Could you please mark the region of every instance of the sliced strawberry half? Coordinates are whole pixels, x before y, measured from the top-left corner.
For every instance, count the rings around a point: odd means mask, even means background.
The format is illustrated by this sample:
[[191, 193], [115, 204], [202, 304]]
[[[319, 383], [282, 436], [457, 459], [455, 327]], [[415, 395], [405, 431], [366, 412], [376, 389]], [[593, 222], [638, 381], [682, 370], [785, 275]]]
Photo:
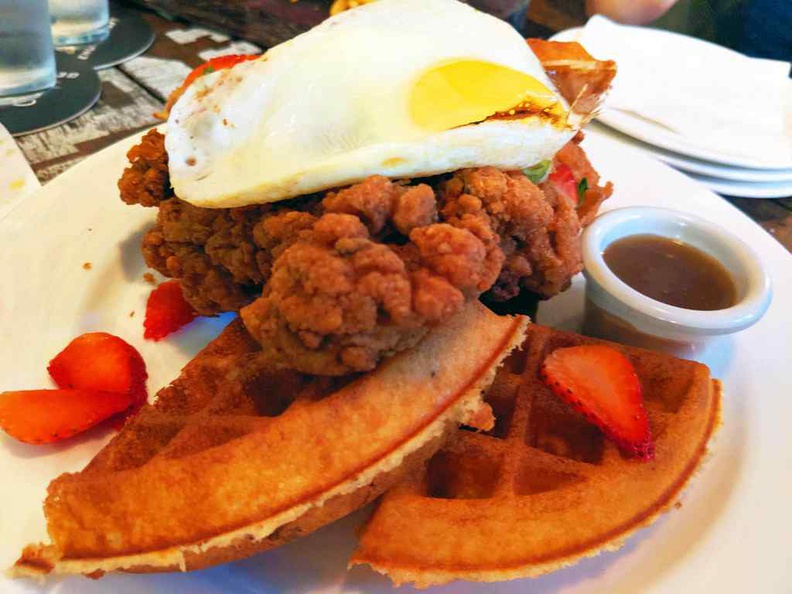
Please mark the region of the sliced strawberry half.
[[134, 404], [143, 404], [147, 398], [145, 382], [147, 378], [145, 363], [136, 349], [119, 337], [103, 332], [85, 333], [76, 338], [49, 363], [48, 371], [59, 388], [121, 393], [131, 395]]
[[540, 374], [543, 380], [556, 394], [600, 428], [607, 437], [614, 441], [624, 454], [646, 460], [654, 459], [654, 448], [646, 411], [644, 407], [640, 381], [631, 362], [619, 351], [605, 345], [585, 345], [556, 349], [544, 360]]
[[152, 291], [147, 302], [144, 324], [144, 338], [157, 341], [187, 324], [197, 317], [196, 313], [184, 298], [180, 284], [176, 279], [161, 284]]
[[129, 408], [133, 403], [133, 397], [129, 393], [109, 392], [75, 389], [62, 389], [58, 390], [32, 390], [7, 392], [0, 394], [0, 428], [11, 436], [20, 441], [33, 444], [49, 443], [70, 437], [85, 430], [110, 417]]

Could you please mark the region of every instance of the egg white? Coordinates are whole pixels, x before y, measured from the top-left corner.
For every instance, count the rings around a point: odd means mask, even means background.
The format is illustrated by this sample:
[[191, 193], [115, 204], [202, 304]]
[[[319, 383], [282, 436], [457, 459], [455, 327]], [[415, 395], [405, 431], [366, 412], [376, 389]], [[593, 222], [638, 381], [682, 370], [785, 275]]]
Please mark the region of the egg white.
[[190, 86], [171, 111], [166, 136], [171, 182], [178, 197], [202, 207], [233, 207], [274, 201], [356, 182], [376, 173], [395, 178], [431, 175], [469, 167], [490, 165], [503, 169], [523, 168], [552, 157], [576, 132], [570, 126], [534, 115], [512, 120], [490, 120], [438, 132], [429, 131], [415, 124], [409, 110], [410, 93], [420, 73], [449, 60], [471, 59], [494, 63], [531, 75], [554, 91], [553, 85], [523, 38], [509, 25], [456, 0], [380, 0], [330, 18], [312, 30], [268, 51], [262, 58], [202, 77]]

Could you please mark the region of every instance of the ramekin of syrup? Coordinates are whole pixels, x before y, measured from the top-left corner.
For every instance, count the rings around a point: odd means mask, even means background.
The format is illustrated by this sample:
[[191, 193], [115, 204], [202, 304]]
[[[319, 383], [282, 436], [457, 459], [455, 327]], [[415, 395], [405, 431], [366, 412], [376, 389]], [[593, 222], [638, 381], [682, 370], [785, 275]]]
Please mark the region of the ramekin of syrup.
[[631, 344], [684, 354], [687, 345], [703, 342], [712, 336], [733, 333], [748, 327], [758, 321], [768, 308], [772, 297], [770, 278], [759, 256], [735, 235], [701, 218], [673, 210], [651, 207], [631, 207], [611, 211], [598, 217], [583, 235], [584, 273], [587, 281], [584, 332]]
[[621, 280], [644, 295], [666, 304], [687, 309], [707, 311], [725, 309], [737, 303], [737, 289], [729, 271], [716, 259], [704, 252], [679, 240], [652, 234], [638, 234], [619, 239], [608, 245], [603, 252], [604, 261], [610, 270]]

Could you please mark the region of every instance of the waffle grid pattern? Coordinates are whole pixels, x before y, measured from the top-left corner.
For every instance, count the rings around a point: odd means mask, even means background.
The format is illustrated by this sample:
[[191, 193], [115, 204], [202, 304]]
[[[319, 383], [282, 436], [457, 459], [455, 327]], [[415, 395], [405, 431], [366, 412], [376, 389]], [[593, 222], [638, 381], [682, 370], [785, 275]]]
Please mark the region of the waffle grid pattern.
[[397, 583], [412, 582], [419, 586], [442, 584], [455, 579], [490, 581], [542, 574], [607, 549], [618, 547], [631, 532], [649, 523], [671, 505], [704, 456], [709, 438], [718, 421], [719, 398], [705, 366], [640, 349], [613, 344], [633, 362], [643, 387], [644, 397], [658, 456], [649, 464], [623, 457], [595, 426], [557, 397], [539, 378], [539, 368], [546, 355], [558, 348], [597, 341], [532, 325], [523, 351], [510, 355], [485, 397], [496, 417], [495, 428], [483, 434], [465, 428], [427, 463], [426, 470], [386, 494], [364, 530], [352, 564], [368, 564]]
[[178, 380], [161, 391], [154, 406], [143, 409], [91, 462], [84, 471], [85, 475], [114, 473], [140, 467], [159, 457], [180, 458], [220, 445], [263, 428], [269, 420], [280, 415], [297, 402], [310, 402], [343, 385], [341, 380], [318, 380], [289, 371], [272, 372], [269, 364], [256, 353], [258, 347], [247, 334], [231, 328], [228, 333], [234, 339], [211, 344], [201, 356], [189, 363]]

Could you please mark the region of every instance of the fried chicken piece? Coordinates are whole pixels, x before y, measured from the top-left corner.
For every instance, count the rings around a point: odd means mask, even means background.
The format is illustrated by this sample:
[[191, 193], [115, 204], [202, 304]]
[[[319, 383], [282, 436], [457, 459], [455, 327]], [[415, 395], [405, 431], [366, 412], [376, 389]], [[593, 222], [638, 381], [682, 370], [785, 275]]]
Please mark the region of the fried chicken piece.
[[411, 261], [446, 279], [467, 297], [477, 296], [491, 287], [497, 278], [503, 262], [503, 254], [498, 244], [498, 237], [489, 226], [473, 217], [465, 217], [414, 229], [410, 234], [410, 243], [405, 251], [406, 254], [413, 245], [417, 250], [417, 256], [411, 256]]
[[180, 279], [185, 297], [197, 312], [203, 315], [213, 315], [226, 311], [236, 311], [260, 295], [264, 284], [269, 277], [274, 258], [298, 238], [301, 231], [310, 228], [317, 218], [309, 213], [290, 209], [296, 207], [315, 209], [319, 199], [304, 199], [273, 205], [227, 209], [210, 209], [196, 207], [175, 197], [160, 200], [156, 225], [147, 235], [143, 245], [143, 254], [148, 265], [166, 276]]
[[474, 218], [488, 226], [497, 234], [505, 260], [489, 296], [498, 301], [507, 300], [517, 295], [521, 289], [527, 289], [549, 298], [565, 288], [573, 275], [580, 271], [579, 239], [580, 227], [574, 208], [563, 205], [561, 201], [549, 198], [521, 172], [504, 172], [491, 167], [458, 171], [441, 189], [444, 204], [442, 211], [443, 218], [452, 221], [462, 217]]
[[262, 284], [269, 275], [271, 265], [268, 260], [258, 258], [257, 255], [260, 251], [254, 243], [253, 230], [258, 221], [264, 216], [261, 208], [253, 207], [222, 210], [222, 215], [216, 219], [214, 226], [214, 232], [206, 243], [205, 250], [213, 264], [228, 271], [237, 283], [254, 286]]
[[169, 182], [168, 157], [164, 144], [164, 137], [157, 129], [152, 129], [143, 136], [140, 143], [132, 147], [127, 154], [130, 165], [126, 168], [118, 182], [121, 198], [127, 204], [139, 204], [143, 206], [157, 206], [161, 201], [173, 197], [173, 192]]
[[148, 233], [143, 245], [143, 253], [147, 263], [164, 275], [180, 279], [185, 297], [197, 312], [206, 315], [235, 310], [250, 302], [260, 291], [263, 275], [258, 266], [252, 236], [252, 227], [257, 214], [251, 209], [241, 212], [219, 209], [198, 208], [176, 198], [160, 201], [156, 227]]
[[442, 322], [459, 310], [465, 302], [476, 297], [494, 281], [500, 262], [497, 256], [493, 258], [484, 242], [470, 230], [442, 223], [412, 229], [407, 246], [387, 245], [373, 240], [366, 224], [354, 214], [328, 213], [319, 218], [315, 225], [275, 260], [270, 280], [265, 286], [263, 296], [240, 312], [247, 329], [261, 344], [265, 354], [301, 372], [325, 375], [339, 375], [372, 369], [383, 356], [411, 347], [419, 341], [431, 327]]
[[[395, 231], [407, 237], [414, 228], [425, 226], [437, 221], [437, 215], [435, 195], [430, 186], [423, 184], [408, 186], [394, 183], [384, 176], [374, 175], [357, 184], [337, 192], [329, 192], [322, 202], [323, 210], [328, 213], [342, 213], [355, 215], [366, 225], [371, 235], [375, 237], [387, 236], [388, 231]], [[391, 222], [392, 229], [385, 228]]]
[[430, 186], [423, 184], [407, 188], [399, 194], [394, 205], [392, 216], [393, 225], [401, 235], [408, 236], [414, 229], [426, 226], [437, 221], [437, 207], [434, 193]]
[[316, 222], [310, 234], [287, 249], [275, 261], [271, 278], [261, 298], [241, 310], [240, 314], [248, 330], [268, 352], [274, 352], [275, 358], [303, 372], [336, 375], [373, 368], [383, 354], [404, 349], [418, 342], [428, 330], [412, 312], [412, 298], [409, 274], [403, 260], [390, 247], [371, 241], [367, 227], [355, 216], [348, 214], [327, 214]]
[[166, 276], [179, 279], [185, 298], [200, 315], [213, 315], [220, 311], [236, 311], [256, 298], [260, 293], [260, 286], [243, 285], [235, 282], [231, 274], [212, 263], [210, 259], [199, 245], [190, 243], [169, 242], [164, 236], [161, 227], [155, 227], [144, 235], [142, 249], [145, 261], [151, 267]]
[[338, 213], [354, 215], [367, 227], [370, 234], [375, 235], [381, 232], [390, 218], [393, 206], [400, 189], [386, 177], [374, 175], [359, 183], [337, 192], [328, 192], [322, 203], [325, 212], [332, 213]]
[[161, 229], [164, 240], [173, 243], [192, 243], [203, 247], [212, 236], [217, 219], [223, 215], [223, 211], [196, 207], [177, 198], [171, 198], [160, 202], [157, 217], [157, 223]]
[[312, 213], [295, 210], [285, 209], [282, 211], [273, 213], [269, 216], [261, 218], [253, 228], [253, 239], [258, 248], [272, 254], [273, 260], [279, 256], [281, 252], [300, 238], [302, 232], [312, 229], [317, 219]]
[[554, 157], [554, 167], [570, 167], [576, 186], [585, 179], [586, 189], [581, 196], [568, 196], [550, 180], [537, 186], [520, 172], [504, 172], [491, 167], [461, 170], [440, 186], [441, 220], [453, 221], [463, 217], [473, 217], [490, 227], [499, 237], [499, 244], [505, 259], [497, 281], [485, 297], [493, 301], [505, 301], [515, 297], [523, 290], [536, 293], [546, 300], [569, 287], [573, 276], [582, 270], [581, 230], [595, 218], [600, 205], [612, 192], [612, 184], [600, 185], [600, 178], [579, 145], [584, 136], [580, 133]]
[[531, 236], [531, 240], [523, 246], [522, 252], [530, 263], [533, 273], [520, 279], [520, 288], [548, 298], [554, 296], [568, 288], [573, 277], [583, 269], [581, 245], [581, 235], [582, 227], [573, 204], [569, 201], [561, 198], [555, 199], [550, 194], [545, 193], [548, 203], [553, 210], [553, 219], [546, 229]]

